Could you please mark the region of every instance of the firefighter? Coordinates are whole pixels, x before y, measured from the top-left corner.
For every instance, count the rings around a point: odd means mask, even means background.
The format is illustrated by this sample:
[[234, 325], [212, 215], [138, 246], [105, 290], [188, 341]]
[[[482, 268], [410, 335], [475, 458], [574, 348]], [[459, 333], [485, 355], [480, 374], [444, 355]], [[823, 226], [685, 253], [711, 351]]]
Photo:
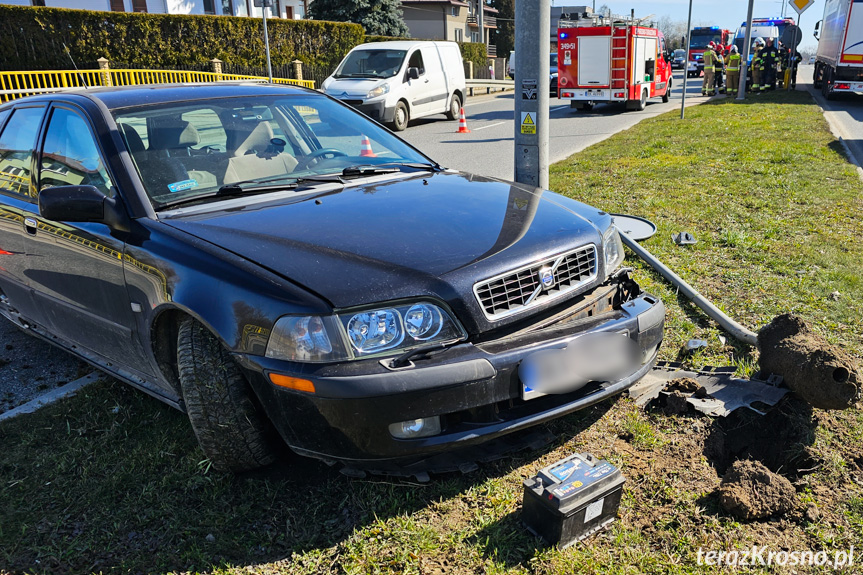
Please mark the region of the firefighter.
[[714, 81], [717, 93], [724, 91], [723, 85], [724, 69], [725, 59], [724, 61], [723, 47], [721, 44], [717, 44], [714, 49], [715, 50], [714, 67]]
[[790, 48], [789, 51], [790, 84], [790, 88], [793, 90], [796, 89], [796, 83], [798, 67], [799, 64], [802, 59], [802, 56], [796, 48]]
[[767, 89], [774, 90], [776, 86], [777, 66], [780, 59], [778, 50], [773, 44], [773, 39], [768, 37], [766, 45], [762, 51], [762, 73], [761, 92]]
[[762, 65], [761, 54], [761, 48], [763, 41], [760, 37], [754, 41], [752, 48], [753, 54], [750, 67], [751, 69], [752, 78], [751, 91], [756, 94], [760, 93], [761, 81], [761, 69]]
[[716, 56], [714, 51], [715, 47], [715, 43], [711, 41], [703, 54], [704, 74], [704, 78], [702, 88], [702, 95], [705, 96], [709, 95], [711, 96], [715, 95], [715, 87], [714, 64]]
[[727, 93], [734, 95], [736, 95], [738, 91], [739, 81], [739, 74], [741, 58], [736, 45], [732, 45], [729, 53], [726, 57], [726, 66], [727, 74], [726, 79]]

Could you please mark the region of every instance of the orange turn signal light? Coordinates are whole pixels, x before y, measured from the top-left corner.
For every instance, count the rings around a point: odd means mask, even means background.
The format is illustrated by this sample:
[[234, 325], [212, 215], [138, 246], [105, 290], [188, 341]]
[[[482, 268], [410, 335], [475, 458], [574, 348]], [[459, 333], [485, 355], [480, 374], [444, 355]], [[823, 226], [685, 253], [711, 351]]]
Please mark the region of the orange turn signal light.
[[300, 391], [311, 393], [315, 393], [315, 387], [313, 382], [309, 380], [303, 379], [275, 373], [270, 373], [269, 378], [272, 383], [278, 386]]

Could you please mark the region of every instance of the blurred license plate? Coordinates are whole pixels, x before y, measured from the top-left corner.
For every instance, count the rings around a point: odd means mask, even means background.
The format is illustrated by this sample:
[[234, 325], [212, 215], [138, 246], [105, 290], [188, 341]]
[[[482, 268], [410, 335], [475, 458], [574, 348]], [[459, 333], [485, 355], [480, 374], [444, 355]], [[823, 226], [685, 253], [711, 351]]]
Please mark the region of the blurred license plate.
[[527, 356], [519, 365], [518, 372], [522, 387], [521, 398], [527, 400], [546, 395], [570, 393], [579, 389], [592, 381], [616, 381], [633, 372], [640, 363], [640, 354], [637, 344], [628, 337], [628, 332], [588, 334], [574, 339], [564, 348], [544, 350]]

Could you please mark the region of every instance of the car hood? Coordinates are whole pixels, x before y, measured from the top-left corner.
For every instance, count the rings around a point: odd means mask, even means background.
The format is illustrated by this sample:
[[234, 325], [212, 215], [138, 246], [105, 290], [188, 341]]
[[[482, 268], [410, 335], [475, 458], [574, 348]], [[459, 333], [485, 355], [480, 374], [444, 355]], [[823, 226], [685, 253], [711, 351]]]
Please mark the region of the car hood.
[[303, 286], [340, 308], [404, 298], [431, 297], [443, 300], [474, 319], [473, 329], [481, 329], [483, 315], [473, 295], [473, 283], [588, 243], [601, 244], [601, 230], [610, 225], [610, 215], [554, 193], [482, 177], [453, 172], [427, 173], [406, 178], [349, 186], [332, 191], [267, 200], [266, 196], [254, 196], [240, 207], [210, 209], [191, 215], [177, 215], [164, 218], [162, 222], [244, 257]]
[[339, 79], [331, 78], [325, 90], [326, 94], [336, 98], [354, 98], [358, 97], [365, 98], [369, 91], [381, 84], [387, 81], [382, 78], [347, 78]]

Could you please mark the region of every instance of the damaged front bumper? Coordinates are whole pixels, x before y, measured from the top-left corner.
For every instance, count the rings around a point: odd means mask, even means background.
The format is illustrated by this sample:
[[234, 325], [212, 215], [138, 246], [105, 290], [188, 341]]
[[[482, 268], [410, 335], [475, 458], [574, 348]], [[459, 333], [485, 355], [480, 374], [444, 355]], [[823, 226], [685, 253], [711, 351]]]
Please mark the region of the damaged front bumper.
[[[343, 463], [350, 467], [387, 472], [417, 467], [443, 453], [481, 444], [549, 421], [597, 403], [629, 388], [652, 369], [663, 336], [665, 307], [657, 297], [639, 292], [638, 286], [624, 275], [622, 280], [611, 281], [576, 299], [567, 307], [516, 332], [475, 339], [414, 360], [408, 368], [390, 369], [384, 361], [368, 360], [332, 365], [300, 365], [254, 356], [238, 357], [272, 422], [289, 446], [300, 454]], [[593, 381], [575, 391], [525, 399], [525, 387], [519, 376], [519, 364], [527, 357], [538, 352], [562, 348], [581, 336], [596, 333], [626, 334], [637, 346], [641, 359], [626, 375], [613, 381]], [[266, 375], [275, 372], [313, 381], [315, 393], [296, 392], [271, 385]], [[396, 437], [391, 426], [418, 420], [429, 423], [431, 435], [408, 439]]]

